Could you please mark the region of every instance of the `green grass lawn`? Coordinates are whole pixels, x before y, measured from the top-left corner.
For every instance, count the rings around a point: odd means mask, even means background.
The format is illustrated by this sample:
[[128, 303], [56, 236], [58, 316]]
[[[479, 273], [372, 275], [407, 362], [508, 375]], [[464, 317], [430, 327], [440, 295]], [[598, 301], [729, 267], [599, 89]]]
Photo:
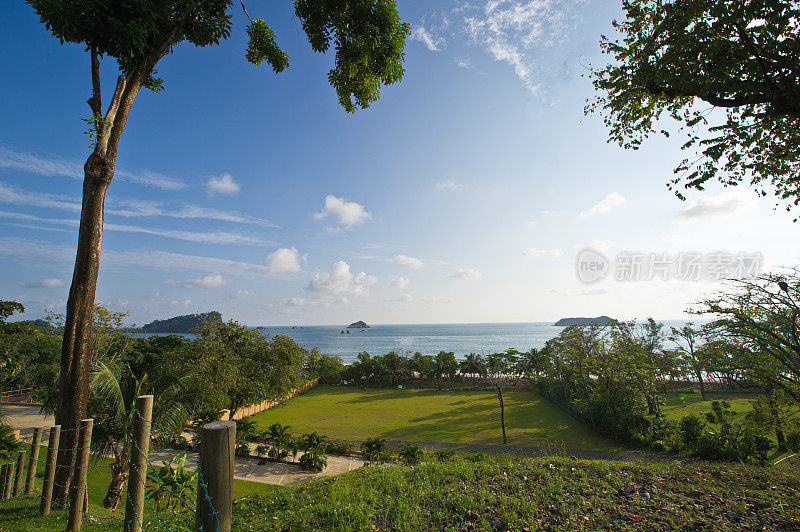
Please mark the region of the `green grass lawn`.
[[[41, 489], [46, 448], [42, 448], [39, 457], [40, 463], [37, 473], [34, 493], [0, 501], [0, 531], [62, 531], [66, 529], [68, 510], [53, 505], [49, 516], [39, 516], [39, 496]], [[124, 494], [121, 500], [118, 509], [112, 512], [103, 508], [102, 502], [111, 477], [110, 471], [106, 466], [111, 460], [101, 458], [91, 462], [87, 480], [89, 492], [89, 516], [84, 516], [83, 530], [120, 532], [123, 528], [120, 519], [124, 518], [126, 499]], [[165, 515], [161, 517], [167, 522], [168, 526], [164, 526], [146, 505], [143, 523], [143, 530], [184, 530], [176, 527], [176, 523], [193, 521], [187, 511], [178, 516]], [[238, 480], [234, 480], [233, 489], [233, 499], [245, 496], [266, 495], [272, 494], [278, 486]], [[196, 501], [187, 501], [193, 508]]]
[[[374, 436], [395, 440], [496, 444], [502, 443], [498, 400], [491, 390], [379, 389], [365, 389], [353, 387], [319, 386], [279, 406], [253, 416], [259, 426], [266, 427], [275, 422], [291, 426], [292, 431], [298, 433], [315, 431], [334, 438], [350, 440], [362, 440]], [[506, 426], [509, 444], [563, 447], [570, 449], [596, 449], [607, 450], [617, 448], [613, 442], [600, 437], [598, 446], [594, 442], [594, 436], [588, 428], [534, 392], [514, 390], [504, 392]]]
[[686, 415], [693, 413], [700, 415], [711, 411], [711, 402], [716, 401], [726, 401], [730, 403], [732, 409], [743, 414], [751, 409], [751, 405], [760, 394], [756, 392], [736, 391], [709, 391], [705, 394], [708, 398], [704, 401], [699, 394], [684, 392], [665, 392], [660, 395], [664, 401], [662, 409], [668, 419], [680, 419]]

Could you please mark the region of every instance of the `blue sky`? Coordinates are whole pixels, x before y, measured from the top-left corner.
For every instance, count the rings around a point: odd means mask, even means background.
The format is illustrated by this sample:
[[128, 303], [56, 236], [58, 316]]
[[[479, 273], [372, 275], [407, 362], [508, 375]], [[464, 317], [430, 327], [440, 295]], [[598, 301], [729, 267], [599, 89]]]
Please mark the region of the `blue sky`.
[[[361, 319], [376, 323], [548, 321], [564, 316], [606, 314], [623, 318], [680, 318], [687, 307], [719, 284], [673, 280], [579, 282], [575, 273], [576, 250], [588, 244], [610, 257], [622, 252], [761, 252], [766, 269], [794, 265], [800, 251], [793, 216], [745, 190], [712, 186], [679, 202], [665, 186], [682, 155], [678, 140], [653, 139], [635, 153], [610, 144], [600, 116], [583, 116], [584, 101], [593, 95], [586, 66], [602, 64], [598, 41], [620, 14], [617, 3], [575, 0], [451, 1], [399, 1], [400, 15], [414, 27], [406, 51], [406, 76], [400, 84], [385, 89], [374, 107], [349, 116], [340, 108], [325, 78], [333, 57], [312, 53], [288, 2], [250, 1], [248, 11], [269, 21], [290, 58], [290, 68], [279, 75], [244, 61], [244, 17], [235, 9], [233, 36], [220, 47], [202, 49], [181, 45], [158, 65], [167, 89], [159, 96], [143, 91], [136, 102], [121, 143], [115, 180], [108, 192], [103, 257], [97, 299], [111, 309], [127, 312], [136, 324], [180, 314], [215, 310], [249, 324], [340, 324]], [[64, 310], [74, 260], [83, 163], [89, 152], [83, 119], [89, 116], [89, 60], [80, 46], [61, 45], [38, 23], [31, 9], [15, 2], [0, 7], [4, 25], [0, 44], [0, 230], [0, 298], [23, 301], [31, 318]], [[103, 62], [104, 98], [113, 90], [115, 64]]]

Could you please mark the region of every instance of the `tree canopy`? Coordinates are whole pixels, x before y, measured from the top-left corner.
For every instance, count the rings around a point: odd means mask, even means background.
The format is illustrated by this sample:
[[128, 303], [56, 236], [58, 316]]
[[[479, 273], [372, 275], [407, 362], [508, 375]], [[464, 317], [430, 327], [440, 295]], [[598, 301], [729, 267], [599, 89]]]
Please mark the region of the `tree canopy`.
[[[233, 0], [144, 0], [113, 2], [102, 0], [65, 1], [61, 0], [25, 0], [33, 7], [49, 31], [62, 42], [83, 44], [95, 54], [115, 59], [122, 74], [143, 76], [142, 85], [158, 93], [163, 87], [163, 81], [155, 76], [154, 65], [178, 44], [184, 42], [200, 47], [218, 44], [231, 36]], [[294, 0], [294, 10], [314, 51], [323, 53], [333, 48], [335, 52], [335, 66], [328, 72], [328, 80], [337, 93], [340, 104], [348, 112], [369, 107], [379, 96], [381, 86], [395, 83], [402, 78], [405, 40], [410, 32], [409, 24], [402, 22], [397, 11], [395, 0]], [[244, 58], [256, 66], [266, 61], [277, 73], [289, 66], [289, 56], [277, 45], [275, 33], [263, 18], [251, 19], [246, 29], [249, 39]], [[96, 108], [90, 98], [94, 112], [99, 116], [100, 104], [98, 97]]]
[[[786, 203], [787, 211], [800, 203], [800, 49], [800, 4], [793, 0], [623, 0], [625, 20], [612, 23], [621, 36], [616, 39], [602, 37], [602, 51], [613, 58], [613, 62], [593, 72], [594, 86], [600, 94], [585, 107], [587, 112], [601, 112], [609, 129], [609, 140], [626, 148], [637, 149], [651, 133], [670, 134], [662, 120], [668, 117], [677, 122], [686, 139], [681, 148], [691, 152], [677, 167], [669, 185], [682, 200], [686, 189], [703, 190], [708, 181], [717, 179], [727, 186], [747, 182], [763, 195], [773, 192]], [[716, 107], [721, 113], [709, 112]]]

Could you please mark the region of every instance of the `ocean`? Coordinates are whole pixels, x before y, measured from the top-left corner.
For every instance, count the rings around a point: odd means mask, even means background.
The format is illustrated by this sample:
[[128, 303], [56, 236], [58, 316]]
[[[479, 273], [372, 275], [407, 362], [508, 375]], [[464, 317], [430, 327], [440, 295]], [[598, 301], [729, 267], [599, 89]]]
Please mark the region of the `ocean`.
[[[308, 349], [318, 347], [321, 353], [341, 357], [346, 364], [354, 361], [359, 352], [366, 351], [372, 355], [382, 355], [394, 350], [401, 354], [412, 354], [417, 351], [426, 354], [434, 355], [440, 351], [452, 351], [460, 359], [470, 353], [488, 354], [514, 348], [522, 351], [543, 347], [546, 341], [558, 335], [565, 328], [553, 326], [551, 322], [527, 323], [434, 324], [412, 325], [374, 325], [367, 329], [350, 329], [350, 334], [340, 334], [347, 329], [341, 326], [265, 327], [259, 329], [271, 335], [286, 334]], [[678, 327], [687, 322], [681, 321], [663, 321], [666, 334], [671, 326]]]

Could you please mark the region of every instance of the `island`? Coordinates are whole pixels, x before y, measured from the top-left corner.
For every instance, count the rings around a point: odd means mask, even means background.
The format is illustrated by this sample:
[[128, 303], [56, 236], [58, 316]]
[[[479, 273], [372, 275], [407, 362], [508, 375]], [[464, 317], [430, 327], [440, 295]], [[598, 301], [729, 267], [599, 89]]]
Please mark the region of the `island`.
[[605, 315], [593, 318], [580, 317], [574, 318], [563, 318], [554, 323], [553, 326], [558, 326], [587, 325], [596, 325], [605, 326], [614, 324], [617, 321]]
[[141, 327], [135, 332], [146, 333], [192, 333], [204, 325], [213, 322], [222, 320], [221, 312], [213, 311], [207, 313], [183, 315], [163, 320], [156, 320]]
[[363, 329], [370, 328], [369, 324], [368, 326], [364, 321], [359, 321], [352, 323], [346, 327], [349, 329], [353, 328], [354, 329]]

